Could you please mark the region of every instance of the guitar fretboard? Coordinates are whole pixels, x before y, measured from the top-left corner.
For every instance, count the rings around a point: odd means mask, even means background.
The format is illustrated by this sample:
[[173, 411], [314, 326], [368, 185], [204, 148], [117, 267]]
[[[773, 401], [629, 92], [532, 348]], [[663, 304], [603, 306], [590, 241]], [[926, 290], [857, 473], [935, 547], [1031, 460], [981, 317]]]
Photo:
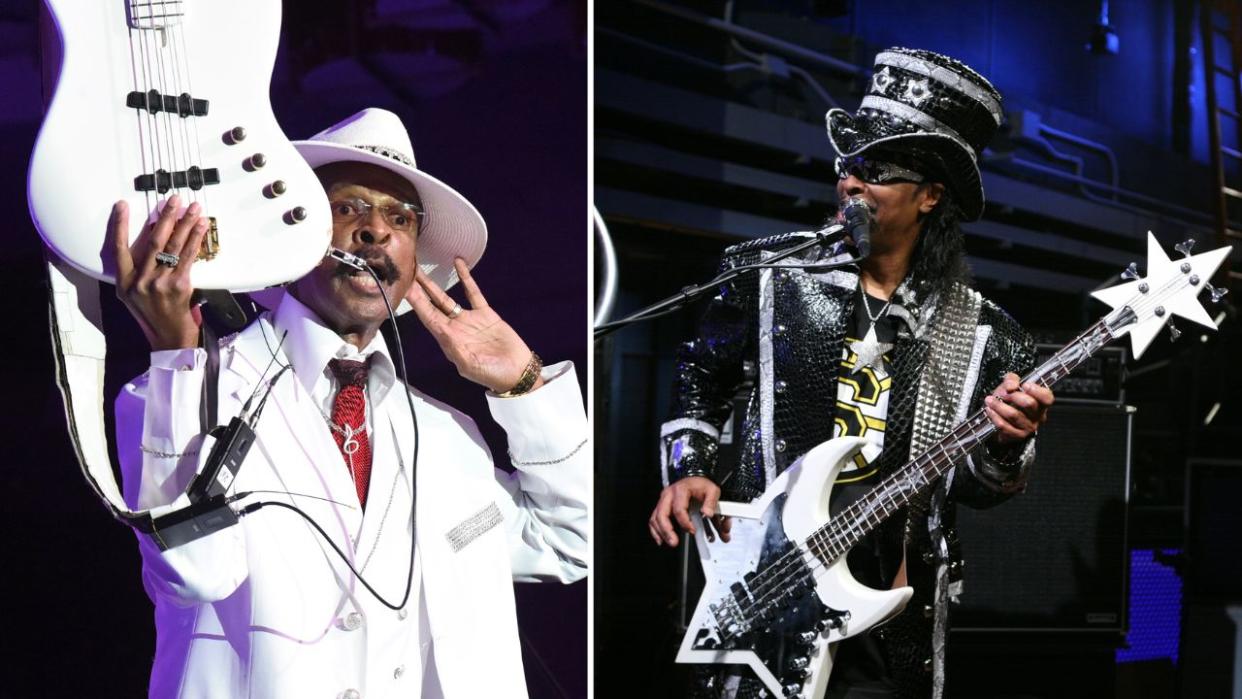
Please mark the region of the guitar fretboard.
[[165, 29], [179, 25], [185, 15], [184, 0], [128, 0], [127, 7], [129, 25], [135, 29]]
[[[807, 538], [804, 544], [823, 564], [830, 565], [843, 556], [865, 536], [932, 484], [950, 468], [987, 439], [996, 429], [981, 408], [972, 414], [924, 452], [912, 460]], [[1130, 308], [1121, 308], [1105, 316], [1025, 377], [1023, 381], [1051, 387], [1114, 339], [1116, 330], [1134, 319]]]

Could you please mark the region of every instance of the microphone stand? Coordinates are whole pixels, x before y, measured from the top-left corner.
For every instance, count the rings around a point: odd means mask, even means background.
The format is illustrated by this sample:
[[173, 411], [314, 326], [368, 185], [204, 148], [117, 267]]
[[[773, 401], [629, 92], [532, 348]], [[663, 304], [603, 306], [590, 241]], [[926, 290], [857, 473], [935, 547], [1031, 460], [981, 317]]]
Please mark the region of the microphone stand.
[[[681, 309], [708, 292], [748, 271], [776, 266], [775, 263], [814, 247], [827, 245], [841, 240], [848, 232], [845, 225], [836, 225], [817, 233], [816, 237], [787, 250], [783, 251], [760, 263], [745, 265], [727, 270], [706, 283], [686, 286], [671, 296], [644, 308], [624, 318], [600, 325], [594, 329], [594, 339], [599, 339], [631, 324], [665, 315]], [[790, 268], [813, 268], [819, 270], [832, 270], [859, 263], [867, 256], [863, 255], [835, 263], [804, 265], [789, 265]]]

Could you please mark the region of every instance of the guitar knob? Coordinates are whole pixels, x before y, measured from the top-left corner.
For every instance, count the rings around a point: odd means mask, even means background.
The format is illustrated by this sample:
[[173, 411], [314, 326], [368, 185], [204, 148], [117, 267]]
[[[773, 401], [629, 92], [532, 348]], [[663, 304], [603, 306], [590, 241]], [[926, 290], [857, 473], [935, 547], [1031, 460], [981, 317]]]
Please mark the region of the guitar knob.
[[1192, 238], [1187, 238], [1187, 239], [1173, 247], [1178, 252], [1182, 253], [1185, 257], [1189, 257], [1192, 250], [1195, 244], [1195, 240]]
[[269, 198], [274, 198], [284, 194], [287, 190], [287, 184], [282, 180], [277, 180], [264, 187], [264, 195]]
[[293, 208], [285, 214], [285, 219], [288, 224], [295, 224], [304, 221], [308, 216], [308, 211], [303, 207], [299, 206]]
[[263, 153], [256, 153], [248, 159], [249, 168], [253, 170], [260, 169], [266, 165], [267, 159]]
[[241, 126], [237, 126], [230, 130], [229, 134], [231, 141], [235, 143], [244, 141], [247, 135], [246, 129]]

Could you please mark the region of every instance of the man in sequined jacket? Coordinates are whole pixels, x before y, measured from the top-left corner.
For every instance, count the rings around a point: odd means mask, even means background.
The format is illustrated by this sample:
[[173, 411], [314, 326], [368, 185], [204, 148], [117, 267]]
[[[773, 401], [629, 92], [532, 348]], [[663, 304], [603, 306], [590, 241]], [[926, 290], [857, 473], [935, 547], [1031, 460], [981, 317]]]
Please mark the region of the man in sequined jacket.
[[[1019, 382], [1035, 363], [1032, 340], [1008, 314], [969, 288], [958, 221], [979, 219], [984, 199], [976, 158], [1001, 122], [1000, 96], [987, 80], [955, 59], [925, 51], [892, 48], [878, 55], [870, 88], [856, 115], [836, 108], [827, 114], [829, 140], [837, 153], [839, 199], [861, 199], [871, 210], [870, 255], [857, 264], [825, 272], [810, 265], [847, 260], [857, 254], [852, 241], [782, 261], [790, 267], [751, 271], [722, 286], [703, 317], [697, 338], [681, 346], [676, 367], [672, 415], [660, 432], [665, 487], [648, 523], [654, 541], [675, 547], [678, 527], [693, 534], [690, 508], [715, 517], [719, 500], [752, 501], [783, 471], [817, 444], [839, 436], [862, 436], [867, 443], [839, 475], [831, 493], [835, 513], [927, 448], [971, 412], [982, 408], [997, 430], [987, 442], [856, 545], [847, 558], [851, 571], [863, 584], [882, 589], [911, 585], [915, 593], [903, 612], [884, 625], [837, 644], [828, 697], [940, 697], [943, 693], [947, 602], [961, 591], [962, 565], [953, 529], [956, 502], [983, 509], [1001, 503], [1024, 487], [1034, 455], [1034, 436], [1054, 399], [1048, 388]], [[729, 666], [699, 671], [692, 694], [707, 697], [760, 697], [761, 685], [749, 671]], [[810, 232], [775, 235], [726, 249], [721, 270], [758, 262], [817, 234]], [[739, 464], [717, 464], [720, 435], [736, 392], [752, 382], [745, 411], [735, 422]], [[715, 518], [721, 537], [727, 541], [729, 522]]]

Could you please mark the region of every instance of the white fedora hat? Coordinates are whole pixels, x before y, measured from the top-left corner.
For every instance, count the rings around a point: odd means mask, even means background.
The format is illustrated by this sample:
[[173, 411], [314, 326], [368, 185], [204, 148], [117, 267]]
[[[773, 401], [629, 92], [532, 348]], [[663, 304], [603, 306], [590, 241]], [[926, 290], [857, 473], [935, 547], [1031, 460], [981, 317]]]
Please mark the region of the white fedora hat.
[[[473, 268], [484, 252], [487, 241], [486, 223], [474, 206], [455, 190], [417, 168], [412, 144], [406, 129], [397, 115], [384, 109], [370, 108], [359, 112], [304, 141], [294, 141], [293, 145], [312, 168], [338, 162], [358, 162], [382, 167], [408, 180], [418, 192], [425, 214], [417, 239], [417, 256], [423, 272], [445, 290], [457, 283], [458, 277], [452, 261], [457, 257], [462, 257], [468, 268]], [[273, 309], [283, 291], [280, 287], [251, 293], [260, 304]], [[397, 311], [402, 314], [411, 308], [403, 299]]]

